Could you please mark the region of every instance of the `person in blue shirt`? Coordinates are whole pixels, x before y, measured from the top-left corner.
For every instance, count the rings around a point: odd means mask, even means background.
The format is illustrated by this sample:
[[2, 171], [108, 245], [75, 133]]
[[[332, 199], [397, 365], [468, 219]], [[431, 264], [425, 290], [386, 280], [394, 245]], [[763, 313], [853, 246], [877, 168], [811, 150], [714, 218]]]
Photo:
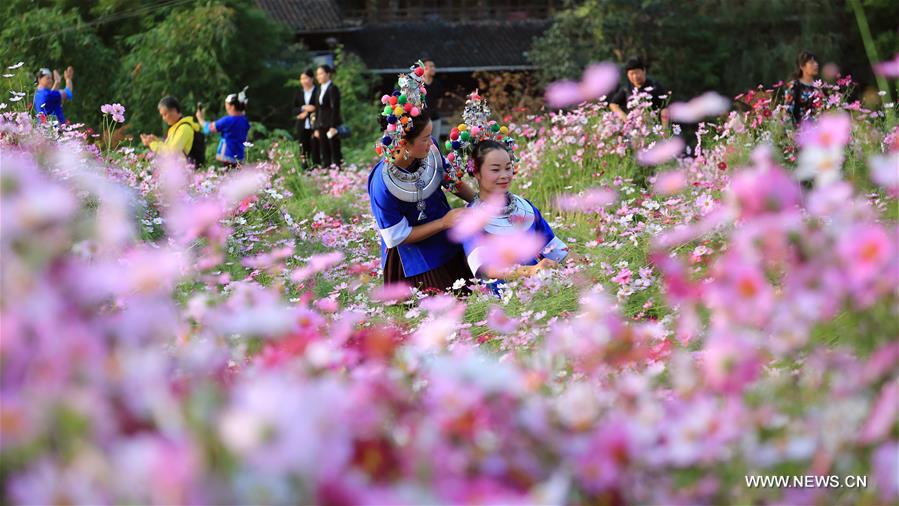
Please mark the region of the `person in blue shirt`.
[[37, 88], [34, 96], [33, 105], [35, 114], [43, 123], [54, 120], [60, 124], [66, 123], [62, 105], [66, 102], [73, 99], [73, 83], [74, 69], [70, 65], [64, 72], [66, 86], [64, 90], [60, 91], [61, 80], [58, 71], [51, 71], [47, 68], [41, 68], [36, 74]]
[[245, 87], [240, 93], [228, 95], [225, 102], [226, 115], [213, 122], [206, 122], [201, 108], [197, 107], [196, 116], [205, 134], [220, 132], [221, 136], [216, 152], [216, 160], [230, 166], [236, 165], [245, 161], [245, 144], [250, 127], [250, 123], [247, 119], [245, 113], [248, 100]]

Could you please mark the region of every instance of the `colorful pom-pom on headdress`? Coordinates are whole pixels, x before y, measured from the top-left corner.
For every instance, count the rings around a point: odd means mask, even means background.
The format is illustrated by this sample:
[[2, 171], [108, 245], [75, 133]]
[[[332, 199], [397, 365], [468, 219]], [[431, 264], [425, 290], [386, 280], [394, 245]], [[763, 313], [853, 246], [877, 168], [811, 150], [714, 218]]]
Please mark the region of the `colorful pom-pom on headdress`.
[[475, 146], [481, 141], [490, 140], [500, 142], [508, 147], [514, 164], [516, 160], [515, 151], [517, 147], [514, 140], [509, 134], [509, 127], [501, 125], [490, 118], [491, 111], [486, 102], [475, 89], [468, 97], [463, 114], [463, 122], [451, 130], [445, 146], [450, 153], [446, 157], [453, 167], [452, 174], [460, 181], [465, 172], [472, 176], [474, 172], [474, 161], [472, 155]]
[[378, 156], [385, 156], [390, 162], [395, 162], [406, 133], [411, 129], [415, 119], [422, 115], [425, 105], [426, 90], [422, 76], [424, 75], [424, 65], [422, 61], [418, 61], [415, 65], [411, 66], [409, 74], [400, 74], [392, 94], [381, 96], [381, 103], [383, 107], [382, 114], [386, 119], [387, 125], [384, 134], [375, 148]]

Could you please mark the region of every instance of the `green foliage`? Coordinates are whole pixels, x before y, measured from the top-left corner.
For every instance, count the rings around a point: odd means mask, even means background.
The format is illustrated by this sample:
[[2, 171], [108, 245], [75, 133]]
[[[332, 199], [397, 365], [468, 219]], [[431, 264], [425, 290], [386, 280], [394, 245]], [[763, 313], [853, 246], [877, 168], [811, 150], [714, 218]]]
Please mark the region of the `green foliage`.
[[[25, 86], [14, 91], [29, 93], [20, 103], [31, 107], [34, 89], [34, 75], [38, 68], [45, 67], [62, 71], [69, 65], [75, 66], [74, 87], [74, 100], [64, 106], [66, 116], [77, 122], [98, 124], [101, 117], [99, 110], [101, 104], [114, 98], [107, 96], [110, 76], [115, 74], [116, 61], [114, 52], [106, 47], [90, 28], [85, 26], [77, 11], [59, 6], [26, 0], [10, 0], [0, 3], [0, 18], [5, 20], [0, 29], [0, 63], [4, 68], [21, 61], [25, 65], [19, 70], [21, 82], [15, 82], [16, 86]], [[5, 93], [2, 99], [6, 99], [9, 95]]]
[[[805, 49], [815, 52], [823, 62], [836, 62], [843, 70], [867, 82], [873, 81], [857, 28], [844, 4], [820, 0], [797, 0], [785, 1], [755, 0], [742, 1], [698, 0], [675, 2], [668, 0], [589, 0], [571, 4], [557, 14], [554, 23], [544, 36], [535, 41], [528, 57], [539, 69], [543, 83], [558, 79], [577, 77], [589, 62], [609, 59], [620, 62], [632, 55], [642, 56], [650, 67], [650, 72], [684, 99], [711, 88], [732, 95], [761, 83], [771, 83], [789, 78], [798, 52]], [[899, 3], [873, 0], [864, 4], [872, 31], [882, 55], [890, 55], [898, 49], [894, 20], [899, 16]]]
[[170, 16], [150, 30], [127, 38], [127, 42], [130, 52], [123, 61], [123, 68], [132, 69], [130, 78], [120, 82], [119, 95], [131, 112], [130, 122], [143, 130], [150, 130], [160, 122], [155, 105], [147, 102], [168, 95], [173, 95], [181, 101], [185, 113], [189, 113], [196, 103], [207, 96], [214, 97], [224, 96], [229, 88], [230, 81], [227, 72], [221, 63], [225, 54], [225, 42], [233, 36], [235, 29], [233, 23], [234, 11], [221, 5], [199, 7]]
[[[118, 101], [126, 105], [128, 134], [150, 131], [160, 134], [163, 130], [155, 106], [166, 93], [176, 96], [190, 113], [198, 100], [207, 103], [210, 118], [223, 114], [223, 102], [226, 95], [249, 85], [250, 106], [248, 112], [251, 121], [264, 121], [272, 127], [288, 127], [292, 122], [289, 111], [294, 90], [287, 87], [287, 80], [312, 60], [302, 45], [291, 43], [291, 30], [263, 13], [252, 0], [155, 0], [152, 4], [135, 0], [12, 0], [0, 3], [0, 17], [21, 21], [4, 24], [0, 30], [0, 63], [7, 66], [23, 60], [28, 74], [45, 65], [61, 69], [70, 64], [75, 67], [75, 101], [65, 106], [67, 117], [96, 127], [100, 121], [99, 105]], [[23, 91], [34, 91], [31, 81]]]
[[365, 162], [374, 156], [373, 145], [378, 136], [379, 130], [378, 118], [379, 114], [379, 109], [376, 105], [372, 84], [374, 81], [363, 61], [353, 53], [345, 51], [341, 46], [336, 49], [334, 81], [341, 93], [341, 113], [344, 121], [351, 129], [351, 135], [342, 145], [344, 158], [348, 162]]

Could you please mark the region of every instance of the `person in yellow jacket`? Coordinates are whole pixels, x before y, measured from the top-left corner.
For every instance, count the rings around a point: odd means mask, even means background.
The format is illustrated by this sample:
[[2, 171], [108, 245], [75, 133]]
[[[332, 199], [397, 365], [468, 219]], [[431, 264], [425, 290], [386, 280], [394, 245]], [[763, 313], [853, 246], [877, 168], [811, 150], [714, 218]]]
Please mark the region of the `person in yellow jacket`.
[[202, 160], [191, 159], [191, 152], [194, 145], [196, 134], [201, 132], [201, 127], [192, 116], [186, 116], [182, 114], [180, 104], [176, 98], [171, 96], [166, 96], [158, 104], [159, 115], [169, 126], [165, 139], [161, 140], [153, 134], [141, 134], [142, 143], [155, 153], [180, 153], [199, 166]]

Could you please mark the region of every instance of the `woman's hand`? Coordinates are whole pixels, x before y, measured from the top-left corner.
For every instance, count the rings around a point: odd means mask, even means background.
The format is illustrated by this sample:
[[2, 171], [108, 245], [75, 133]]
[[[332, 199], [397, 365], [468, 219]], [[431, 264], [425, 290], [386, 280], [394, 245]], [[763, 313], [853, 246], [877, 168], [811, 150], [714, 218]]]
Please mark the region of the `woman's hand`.
[[153, 141], [157, 140], [157, 137], [153, 134], [140, 134], [141, 142], [142, 142], [144, 146], [149, 146]]
[[64, 72], [64, 77], [66, 81], [68, 81], [72, 79], [74, 75], [74, 69], [72, 66], [68, 66]]
[[309, 113], [315, 111], [315, 106], [313, 105], [304, 105], [303, 104], [302, 109], [305, 113]]
[[201, 124], [205, 122], [203, 111], [203, 109], [199, 107], [198, 106], [195, 112], [195, 115], [197, 119]]
[[332, 138], [337, 135], [338, 132], [336, 128], [333, 127], [329, 129], [327, 133], [328, 138]]
[[297, 115], [297, 119], [301, 120], [305, 120], [307, 118], [308, 114], [306, 111], [302, 112]]
[[314, 138], [320, 138], [320, 134], [318, 129], [314, 130], [313, 135]]
[[543, 258], [534, 266], [535, 270], [539, 270], [552, 269], [559, 267], [560, 265], [559, 263], [547, 258]]
[[454, 227], [461, 219], [464, 214], [466, 210], [465, 208], [454, 208], [447, 212], [448, 213], [441, 218], [441, 223], [442, 229], [447, 230]]

